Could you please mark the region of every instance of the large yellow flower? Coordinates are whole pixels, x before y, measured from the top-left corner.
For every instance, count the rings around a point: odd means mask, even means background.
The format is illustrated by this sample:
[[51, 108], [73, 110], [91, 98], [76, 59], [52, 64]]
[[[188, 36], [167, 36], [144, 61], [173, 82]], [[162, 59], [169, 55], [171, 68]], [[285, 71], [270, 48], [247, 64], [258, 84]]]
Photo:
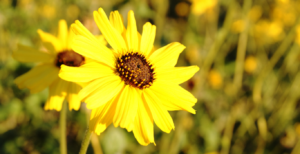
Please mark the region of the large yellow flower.
[[175, 67], [179, 55], [185, 47], [179, 43], [171, 43], [153, 52], [153, 45], [155, 37], [156, 27], [147, 22], [143, 27], [143, 32], [141, 36], [137, 31], [136, 23], [133, 11], [129, 11], [128, 16], [128, 24], [126, 30], [123, 24], [122, 18], [117, 10], [111, 13], [109, 20], [101, 7], [99, 10], [94, 12], [94, 18], [96, 23], [106, 40], [113, 49], [110, 49], [98, 42], [96, 38], [77, 20], [71, 27], [76, 35], [73, 41], [72, 48], [76, 52], [94, 60], [79, 67], [71, 67], [63, 65], [59, 76], [66, 80], [76, 82], [89, 82], [79, 93], [79, 97], [83, 99], [89, 109], [93, 109], [91, 114], [89, 127], [91, 132], [92, 131], [100, 135], [112, 122], [116, 128], [119, 126], [133, 132], [139, 143], [143, 145], [154, 143], [153, 125], [154, 121], [158, 127], [165, 132], [169, 133], [174, 127], [172, 119], [168, 112], [174, 110], [185, 110], [195, 114], [195, 110], [191, 107], [196, 103], [197, 99], [187, 91], [179, 86], [179, 85], [193, 76], [199, 69], [197, 66], [184, 67]]
[[81, 91], [81, 86], [75, 83], [63, 80], [58, 77], [59, 70], [61, 65], [64, 64], [69, 66], [73, 66], [77, 67], [83, 64], [85, 60], [85, 58], [72, 50], [70, 46], [74, 33], [68, 30], [67, 24], [65, 20], [59, 20], [59, 27], [58, 38], [52, 35], [41, 30], [38, 30], [38, 33], [48, 51], [40, 51], [20, 44], [17, 51], [13, 52], [13, 57], [19, 61], [24, 62], [35, 62], [40, 63], [28, 72], [21, 76], [16, 79], [15, 82], [20, 88], [27, 88], [33, 93], [39, 92], [49, 86], [49, 96], [44, 108], [48, 110], [54, 109], [58, 111], [61, 110], [63, 101], [64, 101], [65, 97], [69, 103], [69, 109], [79, 110], [80, 106], [80, 100], [78, 96], [79, 89]]

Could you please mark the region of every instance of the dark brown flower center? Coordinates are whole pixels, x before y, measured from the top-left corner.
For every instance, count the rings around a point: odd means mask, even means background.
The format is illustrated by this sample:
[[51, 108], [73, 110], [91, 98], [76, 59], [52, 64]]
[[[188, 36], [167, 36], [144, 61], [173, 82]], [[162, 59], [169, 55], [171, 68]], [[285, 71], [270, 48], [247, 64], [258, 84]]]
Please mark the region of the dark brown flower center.
[[154, 76], [154, 69], [153, 69], [151, 64], [147, 61], [143, 55], [136, 53], [131, 52], [124, 55], [117, 59], [116, 66], [116, 70], [119, 75], [125, 83], [132, 86], [140, 89], [144, 89], [150, 87], [155, 79]]
[[55, 64], [58, 68], [59, 67], [63, 64], [67, 65], [68, 66], [73, 66], [77, 67], [83, 64], [83, 63], [85, 59], [84, 57], [77, 53], [71, 50], [65, 50], [67, 51], [63, 51], [57, 54], [57, 60], [56, 58]]

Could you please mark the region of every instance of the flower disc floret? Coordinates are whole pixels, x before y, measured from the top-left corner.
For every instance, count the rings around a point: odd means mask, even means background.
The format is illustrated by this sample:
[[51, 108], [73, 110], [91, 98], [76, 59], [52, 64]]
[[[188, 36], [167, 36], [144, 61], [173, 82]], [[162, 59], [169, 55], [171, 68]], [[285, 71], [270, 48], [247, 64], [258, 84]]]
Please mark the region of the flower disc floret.
[[148, 88], [152, 85], [154, 80], [155, 80], [154, 75], [154, 69], [150, 63], [146, 60], [145, 56], [136, 52], [130, 52], [118, 58], [116, 64], [116, 71], [121, 78], [125, 83], [125, 84], [130, 85], [136, 88], [143, 89]]
[[77, 67], [81, 66], [84, 62], [85, 58], [81, 55], [77, 53], [72, 50], [67, 50], [63, 51], [57, 54], [57, 59], [56, 57], [55, 65], [60, 68], [61, 65], [64, 64], [68, 66], [73, 66]]

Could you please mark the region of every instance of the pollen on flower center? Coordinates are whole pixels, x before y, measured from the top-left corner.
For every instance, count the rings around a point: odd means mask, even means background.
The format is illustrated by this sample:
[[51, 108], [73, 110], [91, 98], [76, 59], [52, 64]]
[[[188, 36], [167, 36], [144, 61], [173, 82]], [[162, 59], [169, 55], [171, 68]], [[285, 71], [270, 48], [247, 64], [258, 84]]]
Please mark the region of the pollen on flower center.
[[77, 67], [83, 64], [84, 60], [85, 60], [83, 56], [71, 50], [68, 50], [61, 52], [57, 54], [57, 58], [55, 62], [55, 64], [58, 68], [59, 67], [63, 64], [67, 65], [68, 66], [73, 66]]
[[154, 77], [154, 70], [151, 65], [142, 54], [134, 53], [135, 52], [131, 52], [124, 55], [117, 59], [116, 66], [116, 70], [119, 75], [125, 83], [132, 86], [140, 89], [144, 89], [150, 87], [152, 84], [155, 78]]

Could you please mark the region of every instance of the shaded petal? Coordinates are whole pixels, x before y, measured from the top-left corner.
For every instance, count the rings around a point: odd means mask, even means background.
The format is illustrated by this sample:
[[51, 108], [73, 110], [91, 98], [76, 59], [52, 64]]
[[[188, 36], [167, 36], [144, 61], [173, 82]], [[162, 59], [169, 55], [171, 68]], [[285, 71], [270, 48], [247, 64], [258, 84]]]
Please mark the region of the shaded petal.
[[107, 41], [115, 51], [115, 52], [120, 54], [121, 53], [125, 50], [127, 49], [125, 42], [123, 38], [119, 32], [111, 25], [103, 9], [101, 8], [99, 8], [98, 12], [96, 11], [94, 11], [94, 17], [95, 21], [101, 32]]
[[68, 28], [67, 24], [65, 20], [61, 20], [59, 21], [58, 34], [58, 38], [60, 41], [63, 47], [63, 48], [67, 49], [67, 45], [68, 33]]
[[139, 47], [139, 42], [138, 35], [137, 31], [136, 22], [133, 11], [131, 9], [128, 13], [128, 22], [126, 34], [127, 43], [128, 47], [128, 51], [138, 51]]
[[147, 104], [147, 102], [142, 101], [141, 97], [138, 97], [138, 107], [137, 114], [135, 118], [133, 130], [134, 135], [138, 142], [142, 145], [147, 145], [150, 143], [154, 143], [155, 145], [154, 138], [154, 131], [153, 126], [154, 128], [153, 122], [153, 118], [150, 110]]
[[70, 82], [65, 81], [59, 78], [51, 84], [49, 88], [49, 96], [44, 108], [46, 110], [54, 110], [52, 109], [59, 111], [61, 110], [63, 102], [65, 98], [66, 97]]
[[121, 126], [119, 127], [124, 128], [125, 128], [129, 131], [132, 131], [132, 127], [130, 127], [132, 123], [133, 123], [137, 112], [138, 104], [138, 97], [141, 97], [138, 93], [136, 89], [131, 86], [127, 85], [126, 85], [120, 95], [120, 97], [117, 103], [116, 110], [116, 114], [114, 115], [113, 122], [115, 127]]
[[101, 105], [106, 103], [116, 95], [118, 94], [123, 87], [125, 82], [121, 81], [120, 77], [115, 75], [110, 75], [112, 76], [109, 76], [97, 79], [91, 82], [80, 91], [79, 94], [80, 98], [85, 100], [83, 101], [87, 103], [87, 108], [92, 109], [101, 106]]
[[32, 92], [30, 93], [35, 93], [41, 91], [50, 85], [54, 80], [58, 78], [58, 75], [59, 69], [53, 65], [49, 64], [44, 64], [37, 66], [32, 69], [28, 72], [15, 79], [15, 83], [22, 89], [23, 88], [27, 88]]
[[120, 94], [119, 92], [119, 94], [115, 96], [115, 97], [105, 104], [95, 109], [93, 109], [90, 117], [90, 121], [89, 126], [91, 131], [93, 131], [97, 134], [99, 135], [101, 133], [113, 122], [113, 118], [115, 114], [117, 102], [119, 100]]
[[154, 52], [154, 53], [150, 55], [149, 59], [153, 66], [157, 67], [173, 67], [176, 65], [179, 55], [185, 48], [183, 45], [177, 42], [173, 42], [175, 43], [171, 43], [161, 48], [160, 48]]
[[192, 77], [199, 69], [199, 67], [197, 66], [190, 66], [188, 67], [182, 67], [164, 68], [159, 68], [155, 69], [156, 77], [156, 78], [160, 80], [165, 81], [173, 82], [177, 84], [180, 84], [186, 81]]
[[71, 49], [72, 46], [71, 47], [72, 43], [73, 39], [76, 35], [74, 33], [72, 29], [70, 29], [68, 33], [67, 42], [67, 50], [72, 50], [72, 47]]
[[162, 100], [160, 103], [168, 110], [184, 110], [192, 113], [195, 114], [195, 110], [191, 107], [194, 106], [197, 101], [197, 99], [189, 92], [178, 85], [175, 85], [174, 83], [163, 81], [158, 81], [156, 80], [150, 88], [152, 92]]
[[114, 75], [114, 70], [107, 66], [100, 63], [94, 62], [90, 62], [78, 67], [74, 67], [63, 65], [61, 65], [61, 69], [59, 75], [62, 79], [73, 82], [88, 82], [95, 79], [100, 78], [105, 76]]
[[81, 104], [81, 100], [78, 95], [79, 91], [82, 89], [81, 86], [78, 85], [78, 84], [70, 82], [69, 87], [67, 93], [68, 91], [68, 93], [66, 98], [69, 104], [69, 110], [72, 110], [73, 109], [77, 111], [78, 110], [79, 110]]
[[97, 44], [97, 40], [93, 34], [78, 20], [76, 20], [75, 23], [74, 22], [71, 26], [71, 29], [75, 35], [79, 35], [83, 36], [87, 38], [91, 41]]
[[161, 103], [162, 101], [150, 90], [152, 89], [146, 88], [148, 89], [144, 89], [143, 96], [144, 102], [147, 102], [148, 105], [154, 120], [157, 126], [163, 131], [167, 133], [168, 133], [173, 129], [175, 129], [175, 127], [172, 119], [169, 113], [168, 112]]
[[[106, 47], [100, 44], [94, 43], [96, 42], [91, 41], [87, 38], [83, 36], [78, 35], [74, 37], [72, 47], [74, 51], [84, 56], [95, 60], [99, 62], [101, 62], [113, 68], [115, 67], [115, 58], [112, 52]], [[106, 51], [107, 50], [109, 51]]]
[[47, 33], [39, 29], [38, 32], [38, 33], [40, 37], [43, 42], [48, 42], [52, 44], [55, 49], [56, 52], [60, 52], [60, 51], [64, 50], [64, 47], [58, 38], [57, 38], [51, 34], [49, 33]]
[[143, 27], [143, 31], [141, 39], [140, 51], [146, 56], [144, 57], [148, 57], [153, 48], [153, 44], [155, 39], [156, 31], [156, 26], [152, 25], [151, 23], [147, 22]]
[[123, 19], [121, 15], [120, 15], [118, 11], [114, 11], [110, 13], [110, 15], [109, 19], [112, 26], [121, 34], [125, 31], [125, 28], [123, 23]]
[[14, 52], [12, 54], [15, 59], [21, 62], [50, 62], [54, 61], [55, 55], [53, 54], [48, 53], [36, 50], [37, 49], [33, 49], [33, 48], [18, 44], [18, 50]]

